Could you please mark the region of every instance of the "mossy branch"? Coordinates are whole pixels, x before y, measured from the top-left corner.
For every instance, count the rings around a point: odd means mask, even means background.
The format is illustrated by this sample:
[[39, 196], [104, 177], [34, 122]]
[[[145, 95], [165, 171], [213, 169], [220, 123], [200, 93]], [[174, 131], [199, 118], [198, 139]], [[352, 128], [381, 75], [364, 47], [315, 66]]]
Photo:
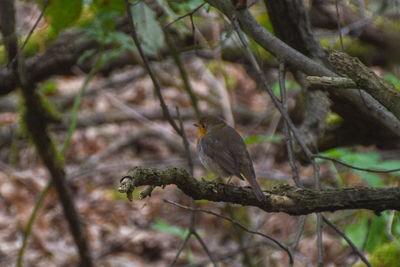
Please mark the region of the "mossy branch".
[[400, 120], [400, 92], [390, 83], [384, 79], [379, 77], [370, 69], [363, 64], [358, 58], [352, 57], [344, 53], [336, 51], [333, 51], [329, 56], [329, 60], [336, 68], [339, 72], [345, 74], [355, 82], [358, 88], [361, 88], [367, 92], [390, 111]]
[[269, 212], [282, 212], [293, 215], [302, 215], [317, 212], [332, 211], [350, 209], [367, 209], [372, 210], [378, 213], [385, 210], [400, 210], [400, 188], [376, 188], [360, 187], [326, 190], [322, 190], [302, 189], [286, 185], [275, 188], [272, 191], [264, 190], [267, 200], [264, 204], [257, 200], [250, 187], [241, 187], [229, 184], [208, 182], [203, 180], [198, 180], [188, 174], [185, 169], [172, 167], [163, 169], [140, 167], [135, 167], [129, 171], [126, 175], [121, 178], [119, 190], [122, 193], [127, 193], [127, 197], [132, 201], [132, 192], [135, 187], [150, 185], [162, 187], [174, 184], [183, 192], [187, 195], [197, 200], [203, 199], [215, 202], [228, 202], [248, 206], [254, 206]]

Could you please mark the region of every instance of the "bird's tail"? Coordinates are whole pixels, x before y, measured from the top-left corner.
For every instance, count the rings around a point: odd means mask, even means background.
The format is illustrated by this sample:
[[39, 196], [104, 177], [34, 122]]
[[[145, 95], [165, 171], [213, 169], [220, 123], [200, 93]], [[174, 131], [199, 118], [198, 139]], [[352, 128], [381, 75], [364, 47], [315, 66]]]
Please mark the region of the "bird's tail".
[[256, 178], [255, 177], [251, 177], [247, 178], [246, 176], [247, 180], [251, 186], [253, 191], [256, 196], [257, 199], [261, 202], [265, 202], [266, 200], [266, 198], [263, 192], [260, 187], [260, 186], [256, 180]]

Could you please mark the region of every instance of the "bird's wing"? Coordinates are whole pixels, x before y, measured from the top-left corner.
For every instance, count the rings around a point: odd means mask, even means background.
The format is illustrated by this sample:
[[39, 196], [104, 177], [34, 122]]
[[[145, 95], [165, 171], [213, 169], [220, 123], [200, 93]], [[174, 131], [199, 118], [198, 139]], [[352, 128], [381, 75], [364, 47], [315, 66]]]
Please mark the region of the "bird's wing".
[[225, 142], [213, 137], [209, 135], [204, 135], [200, 140], [200, 144], [202, 148], [203, 153], [204, 153], [213, 160], [228, 173], [236, 176], [243, 180], [240, 169], [241, 169], [241, 163], [236, 160], [234, 155], [231, 151], [226, 148]]

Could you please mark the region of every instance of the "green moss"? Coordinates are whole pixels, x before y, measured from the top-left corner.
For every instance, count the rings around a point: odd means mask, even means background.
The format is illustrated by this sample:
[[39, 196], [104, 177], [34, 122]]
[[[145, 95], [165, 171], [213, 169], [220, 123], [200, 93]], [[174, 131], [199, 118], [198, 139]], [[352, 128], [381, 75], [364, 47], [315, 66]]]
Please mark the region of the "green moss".
[[55, 95], [57, 92], [57, 86], [56, 82], [52, 81], [48, 81], [44, 83], [41, 89], [42, 89], [44, 95], [49, 96]]
[[40, 102], [40, 108], [42, 108], [42, 114], [41, 114], [47, 121], [52, 122], [61, 122], [62, 118], [61, 114], [58, 113], [42, 94], [38, 93], [37, 95], [38, 95]]
[[5, 47], [4, 45], [0, 45], [0, 64], [4, 65], [5, 64], [7, 63], [7, 56], [6, 52]]
[[[372, 266], [377, 267], [400, 267], [400, 250], [398, 246], [393, 242], [390, 242], [379, 247], [373, 252], [369, 260]], [[359, 267], [366, 266], [362, 263], [358, 263], [357, 265], [354, 265], [354, 267]]]
[[[57, 35], [52, 31], [50, 27], [44, 27], [46, 28], [41, 28], [32, 34], [28, 42], [24, 48], [24, 55], [28, 56], [32, 56], [40, 52], [43, 52], [50, 43], [56, 39]], [[20, 39], [20, 45], [21, 47], [24, 41], [27, 36], [27, 35]]]
[[329, 112], [327, 118], [327, 123], [330, 124], [335, 124], [339, 123], [343, 121], [342, 117], [338, 115], [339, 114], [333, 112]]

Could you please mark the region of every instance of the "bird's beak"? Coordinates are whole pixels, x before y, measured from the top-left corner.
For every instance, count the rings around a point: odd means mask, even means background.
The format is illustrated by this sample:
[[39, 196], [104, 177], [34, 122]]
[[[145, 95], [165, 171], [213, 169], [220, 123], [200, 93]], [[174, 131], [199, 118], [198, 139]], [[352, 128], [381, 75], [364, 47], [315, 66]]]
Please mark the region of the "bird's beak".
[[196, 123], [192, 124], [196, 127], [198, 127], [200, 126]]

